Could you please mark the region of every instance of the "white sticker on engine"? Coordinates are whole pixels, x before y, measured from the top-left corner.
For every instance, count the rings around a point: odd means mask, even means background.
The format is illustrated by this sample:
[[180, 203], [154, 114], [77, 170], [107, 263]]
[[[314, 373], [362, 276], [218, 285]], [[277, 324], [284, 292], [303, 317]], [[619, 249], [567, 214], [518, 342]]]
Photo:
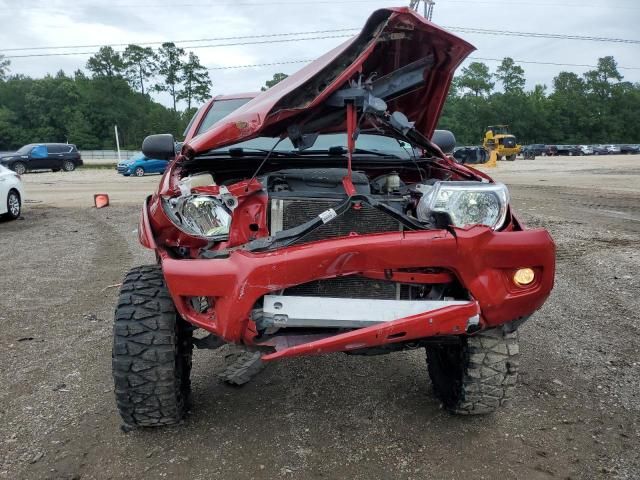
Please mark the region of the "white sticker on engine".
[[318, 215], [324, 224], [335, 218], [337, 215], [334, 209], [328, 209]]

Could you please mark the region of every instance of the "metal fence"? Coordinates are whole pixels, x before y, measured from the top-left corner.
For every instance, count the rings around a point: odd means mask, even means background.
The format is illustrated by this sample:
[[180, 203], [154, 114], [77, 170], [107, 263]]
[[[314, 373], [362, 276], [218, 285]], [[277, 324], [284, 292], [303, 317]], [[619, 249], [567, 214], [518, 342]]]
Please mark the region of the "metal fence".
[[[87, 163], [93, 163], [97, 164], [102, 163], [117, 163], [118, 159], [118, 155], [116, 150], [81, 150], [80, 153], [83, 160]], [[121, 150], [120, 155], [122, 160], [128, 159], [140, 153], [140, 151], [132, 150]]]

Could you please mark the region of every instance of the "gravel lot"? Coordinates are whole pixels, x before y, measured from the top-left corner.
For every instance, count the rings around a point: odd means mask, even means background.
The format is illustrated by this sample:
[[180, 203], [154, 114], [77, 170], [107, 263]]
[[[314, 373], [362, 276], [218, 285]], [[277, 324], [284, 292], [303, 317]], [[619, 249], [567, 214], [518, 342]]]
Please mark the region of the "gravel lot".
[[[118, 284], [129, 267], [152, 261], [152, 255], [137, 244], [135, 231], [142, 198], [156, 186], [159, 177], [119, 178], [112, 169], [24, 175], [28, 199], [22, 220], [0, 223], [0, 325], [0, 478], [165, 478], [416, 478], [546, 479], [551, 478], [640, 478], [640, 344], [637, 314], [640, 304], [640, 155], [596, 158], [541, 158], [531, 161], [502, 162], [490, 173], [510, 186], [514, 207], [527, 225], [548, 227], [558, 244], [558, 270], [555, 289], [548, 303], [521, 330], [521, 379], [514, 404], [489, 417], [464, 418], [448, 415], [433, 397], [422, 350], [370, 358], [337, 354], [323, 357], [291, 359], [272, 364], [255, 381], [240, 389], [221, 384], [211, 372], [221, 365], [222, 351], [194, 351], [194, 412], [183, 424], [170, 428], [123, 433], [115, 407], [110, 366], [112, 316]], [[113, 206], [100, 210], [91, 209], [93, 192], [109, 192]]]

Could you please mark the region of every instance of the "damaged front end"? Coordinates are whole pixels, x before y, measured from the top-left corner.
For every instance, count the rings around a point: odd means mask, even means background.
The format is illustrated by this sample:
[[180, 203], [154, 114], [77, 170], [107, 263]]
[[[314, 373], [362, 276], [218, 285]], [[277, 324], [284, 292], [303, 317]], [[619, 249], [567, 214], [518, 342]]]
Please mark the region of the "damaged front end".
[[[202, 134], [189, 141], [164, 175], [158, 192], [145, 203], [139, 231], [141, 244], [156, 250], [169, 292], [181, 317], [226, 341], [271, 349], [264, 359], [341, 351], [363, 353], [415, 347], [430, 340], [458, 336], [513, 322], [530, 315], [544, 303], [554, 283], [554, 242], [544, 230], [524, 230], [512, 214], [506, 187], [471, 169], [455, 164], [431, 139], [455, 68], [473, 48], [468, 44], [434, 26], [407, 9], [386, 9], [373, 13], [362, 33], [252, 100]], [[514, 282], [514, 274], [524, 267], [532, 271], [532, 279], [526, 284]]]

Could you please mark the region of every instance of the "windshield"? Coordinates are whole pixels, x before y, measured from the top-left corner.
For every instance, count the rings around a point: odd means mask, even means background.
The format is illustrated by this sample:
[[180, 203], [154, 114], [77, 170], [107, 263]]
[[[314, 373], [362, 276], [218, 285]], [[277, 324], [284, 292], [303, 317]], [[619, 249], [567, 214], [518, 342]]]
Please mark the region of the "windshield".
[[17, 149], [16, 154], [23, 155], [25, 155], [29, 153], [34, 146], [33, 144], [29, 144], [22, 147], [18, 150]]
[[239, 98], [241, 99], [215, 100], [212, 106], [201, 123], [196, 134], [196, 136], [210, 129], [217, 122], [249, 101], [252, 98]]
[[[411, 147], [407, 142], [399, 142], [395, 138], [378, 135], [366, 134], [360, 134], [356, 141], [356, 149], [369, 150], [377, 153], [393, 155], [405, 159], [409, 159], [413, 154]], [[346, 151], [347, 143], [347, 137], [346, 133], [339, 133], [335, 134], [327, 134], [319, 135], [312, 147], [304, 152], [326, 152], [332, 147], [343, 147]], [[278, 140], [277, 138], [267, 137], [257, 137], [257, 138], [231, 145], [225, 147], [214, 151], [225, 152], [230, 149], [237, 148], [265, 150], [271, 150]], [[280, 142], [274, 151], [279, 152], [292, 152], [296, 150], [290, 140], [287, 138]]]

